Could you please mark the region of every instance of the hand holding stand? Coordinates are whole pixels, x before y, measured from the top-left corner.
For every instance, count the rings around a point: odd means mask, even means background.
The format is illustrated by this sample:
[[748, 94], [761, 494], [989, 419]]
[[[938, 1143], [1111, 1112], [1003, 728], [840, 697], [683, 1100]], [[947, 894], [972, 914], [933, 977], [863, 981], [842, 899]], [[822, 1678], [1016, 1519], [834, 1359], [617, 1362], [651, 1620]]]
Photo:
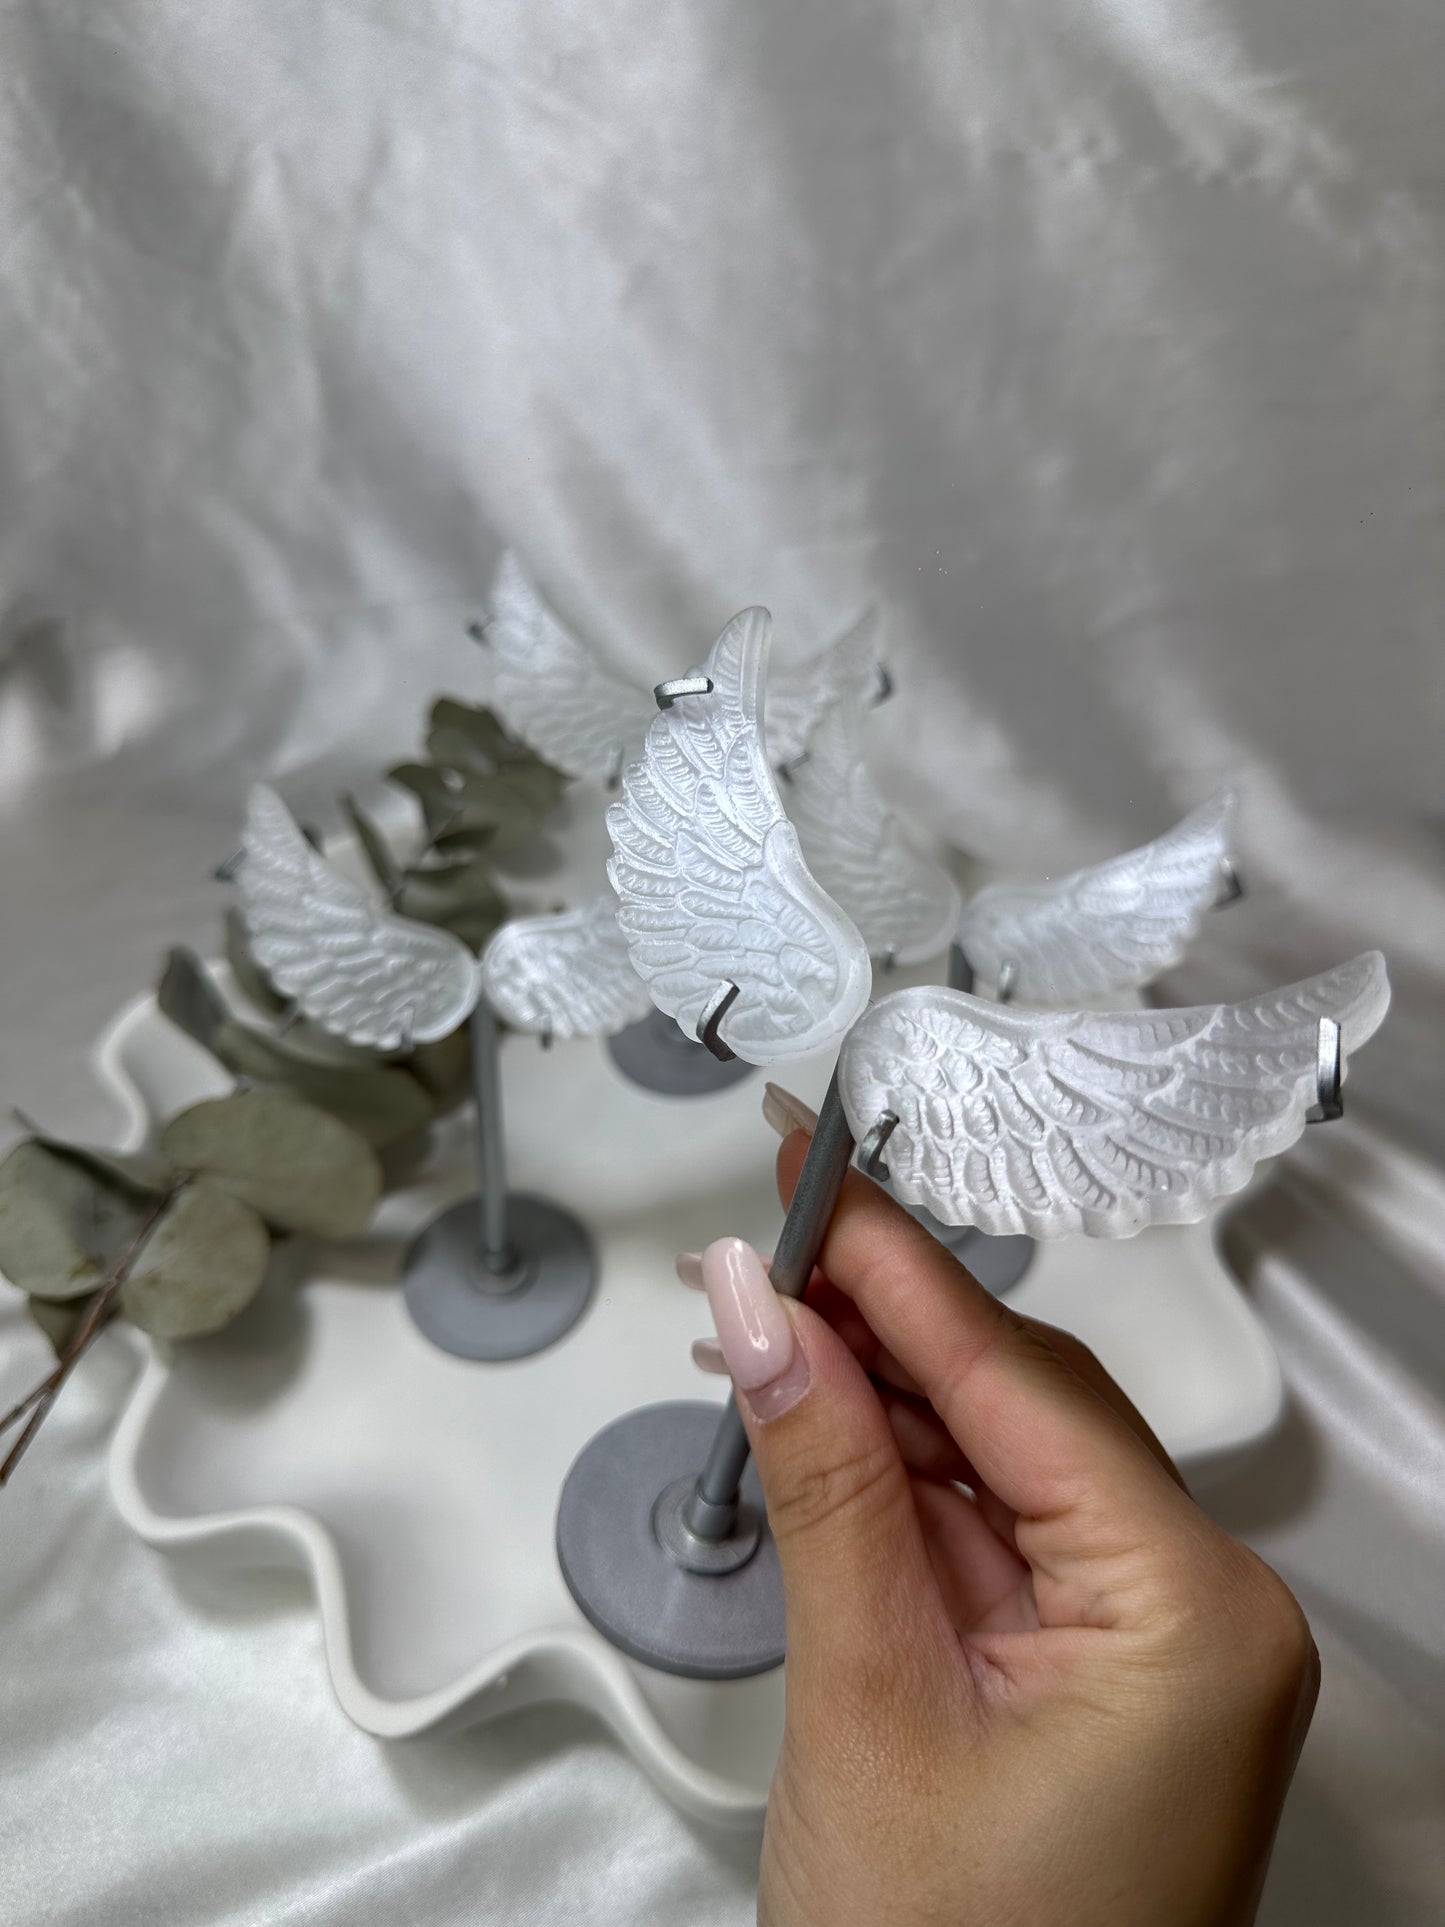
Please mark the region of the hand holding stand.
[[[560, 1568], [578, 1606], [607, 1639], [630, 1656], [668, 1672], [699, 1678], [740, 1678], [780, 1664], [785, 1648], [783, 1597], [777, 1557], [754, 1484], [747, 1476], [749, 1446], [735, 1398], [729, 1400], [719, 1421], [711, 1405], [681, 1402], [652, 1406], [624, 1416], [592, 1439], [569, 1471], [559, 1506], [556, 1537]], [[830, 1083], [773, 1259], [771, 1277], [778, 1293], [799, 1298], [806, 1289], [854, 1147], [835, 1077]], [[701, 1467], [679, 1477], [679, 1467]]]
[[588, 1232], [573, 1215], [547, 1198], [507, 1192], [496, 1018], [484, 996], [475, 1005], [470, 1024], [481, 1177], [480, 1194], [447, 1210], [422, 1232], [407, 1253], [403, 1278], [405, 1301], [415, 1325], [438, 1347], [461, 1358], [497, 1362], [529, 1356], [556, 1342], [579, 1320], [590, 1299], [596, 1276], [596, 1256]]

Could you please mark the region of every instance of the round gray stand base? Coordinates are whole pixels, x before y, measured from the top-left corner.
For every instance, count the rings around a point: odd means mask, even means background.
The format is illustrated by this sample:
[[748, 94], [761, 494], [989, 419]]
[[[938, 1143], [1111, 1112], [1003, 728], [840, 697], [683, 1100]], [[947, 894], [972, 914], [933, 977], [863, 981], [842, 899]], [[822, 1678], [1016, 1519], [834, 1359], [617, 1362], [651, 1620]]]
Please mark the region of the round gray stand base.
[[460, 1358], [496, 1362], [525, 1357], [551, 1346], [575, 1325], [590, 1301], [598, 1269], [591, 1237], [575, 1216], [546, 1199], [515, 1193], [507, 1201], [508, 1234], [516, 1254], [516, 1265], [504, 1275], [493, 1275], [480, 1259], [480, 1212], [478, 1199], [466, 1199], [437, 1218], [416, 1238], [405, 1259], [403, 1285], [406, 1308], [419, 1330], [437, 1347]]
[[608, 1052], [620, 1072], [637, 1086], [662, 1095], [681, 1097], [705, 1096], [731, 1087], [752, 1073], [755, 1067], [740, 1058], [721, 1061], [700, 1043], [688, 1038], [677, 1024], [656, 1008], [649, 1015], [607, 1039]]
[[701, 1470], [717, 1427], [721, 1408], [698, 1402], [672, 1402], [641, 1408], [609, 1424], [585, 1446], [564, 1481], [557, 1517], [556, 1545], [563, 1577], [586, 1618], [620, 1651], [662, 1671], [700, 1679], [740, 1678], [766, 1671], [782, 1662], [785, 1647], [782, 1585], [775, 1544], [767, 1529], [757, 1478], [750, 1467], [743, 1481], [737, 1556], [729, 1558], [724, 1541], [719, 1572], [688, 1570], [660, 1541], [655, 1516], [662, 1501], [664, 1533], [672, 1537], [675, 1490], [682, 1479]]
[[944, 1245], [992, 1296], [1003, 1296], [1021, 1280], [1031, 1264], [1036, 1248], [1036, 1241], [1026, 1235], [989, 1235], [972, 1226], [946, 1226], [923, 1207], [918, 1207], [912, 1213], [938, 1241]]

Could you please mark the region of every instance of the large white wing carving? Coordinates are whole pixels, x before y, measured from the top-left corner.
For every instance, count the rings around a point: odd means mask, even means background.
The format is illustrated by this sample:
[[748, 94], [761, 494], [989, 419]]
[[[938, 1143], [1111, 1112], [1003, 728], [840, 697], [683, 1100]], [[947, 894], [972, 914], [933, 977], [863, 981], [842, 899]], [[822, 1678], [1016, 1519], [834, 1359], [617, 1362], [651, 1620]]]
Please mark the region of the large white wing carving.
[[1047, 883], [986, 886], [964, 908], [957, 935], [968, 963], [981, 979], [996, 984], [1006, 964], [1014, 966], [1013, 997], [1026, 1004], [1057, 1006], [1142, 985], [1179, 960], [1225, 881], [1233, 810], [1232, 793], [1220, 792], [1159, 839], [1104, 863]]
[[1242, 1188], [1257, 1162], [1285, 1150], [1300, 1134], [1315, 1098], [1319, 1019], [1337, 1019], [1345, 1051], [1361, 1045], [1381, 1023], [1390, 999], [1384, 959], [1371, 951], [1310, 979], [1235, 1005], [1113, 1013], [1017, 1011], [932, 985], [896, 992], [871, 1009], [848, 1037], [840, 1062], [840, 1090], [851, 1126], [861, 1138], [886, 1110], [899, 1118], [883, 1150], [895, 1194], [950, 1223], [971, 1223], [992, 1234], [1129, 1236], [1150, 1223], [1194, 1223], [1216, 1197]]
[[449, 933], [394, 914], [373, 902], [363, 889], [337, 873], [307, 841], [278, 795], [266, 785], [255, 785], [250, 792], [238, 886], [248, 936], [255, 955], [279, 989], [295, 1000], [303, 1014], [322, 1028], [357, 1045], [387, 1051], [444, 1037], [468, 1017], [480, 990], [480, 967], [465, 946]]
[[493, 1009], [515, 1029], [559, 1037], [608, 1035], [645, 1016], [652, 1007], [648, 991], [631, 964], [626, 941], [618, 926], [616, 898], [607, 893], [585, 907], [556, 914], [516, 919], [502, 926], [483, 950], [481, 962], [484, 992]]
[[809, 739], [822, 715], [844, 696], [854, 697], [860, 711], [886, 694], [889, 686], [882, 658], [880, 616], [871, 606], [849, 629], [804, 664], [791, 669], [774, 671], [769, 678], [767, 698], [767, 747], [773, 767], [790, 765], [806, 752]]
[[857, 926], [872, 956], [903, 964], [919, 963], [943, 953], [953, 935], [961, 909], [958, 889], [943, 866], [913, 847], [899, 819], [877, 792], [864, 762], [855, 698], [850, 691], [821, 715], [808, 739], [806, 756], [794, 766], [782, 792], [812, 875]]
[[541, 601], [514, 552], [502, 557], [492, 590], [492, 618], [485, 633], [494, 668], [492, 703], [498, 715], [515, 736], [570, 776], [615, 782], [625, 762], [638, 754], [653, 710], [649, 693], [606, 670]]
[[621, 797], [606, 813], [614, 850], [608, 873], [620, 900], [618, 916], [634, 965], [656, 1004], [692, 1036], [728, 983], [739, 987], [717, 1034], [735, 1054], [757, 1065], [806, 1054], [836, 1042], [864, 1009], [871, 974], [865, 945], [854, 926], [810, 875], [781, 804], [763, 743], [763, 682], [772, 619], [756, 607], [738, 614], [723, 631], [698, 674], [712, 679], [711, 694], [680, 697], [651, 722], [642, 759], [626, 770]]

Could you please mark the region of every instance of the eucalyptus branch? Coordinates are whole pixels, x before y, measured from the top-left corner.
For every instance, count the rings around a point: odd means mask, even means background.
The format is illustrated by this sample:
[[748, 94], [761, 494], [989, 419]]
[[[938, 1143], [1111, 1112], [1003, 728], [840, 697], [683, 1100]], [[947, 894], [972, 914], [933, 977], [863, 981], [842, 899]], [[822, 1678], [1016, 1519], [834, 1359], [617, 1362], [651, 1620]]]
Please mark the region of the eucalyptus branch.
[[115, 1300], [153, 1229], [186, 1181], [180, 1177], [164, 1192], [143, 1220], [123, 1253], [117, 1258], [88, 1302], [85, 1313], [51, 1373], [0, 1420], [0, 1435], [31, 1413], [30, 1419], [0, 1468], [0, 1487], [5, 1486], [77, 1364], [115, 1310]]

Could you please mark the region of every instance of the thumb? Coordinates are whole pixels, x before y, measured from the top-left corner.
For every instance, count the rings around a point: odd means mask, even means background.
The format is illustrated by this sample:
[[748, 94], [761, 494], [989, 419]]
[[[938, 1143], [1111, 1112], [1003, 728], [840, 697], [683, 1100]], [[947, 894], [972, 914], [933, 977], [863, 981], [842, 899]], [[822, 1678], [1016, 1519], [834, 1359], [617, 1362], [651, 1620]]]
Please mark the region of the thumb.
[[936, 1615], [938, 1637], [951, 1637], [902, 1458], [883, 1407], [860, 1365], [841, 1338], [809, 1307], [775, 1293], [759, 1255], [741, 1239], [715, 1241], [702, 1255], [702, 1279], [756, 1463], [783, 1572], [791, 1692], [817, 1669], [836, 1679], [838, 1667], [852, 1659], [876, 1673], [882, 1656], [919, 1636], [918, 1620]]

